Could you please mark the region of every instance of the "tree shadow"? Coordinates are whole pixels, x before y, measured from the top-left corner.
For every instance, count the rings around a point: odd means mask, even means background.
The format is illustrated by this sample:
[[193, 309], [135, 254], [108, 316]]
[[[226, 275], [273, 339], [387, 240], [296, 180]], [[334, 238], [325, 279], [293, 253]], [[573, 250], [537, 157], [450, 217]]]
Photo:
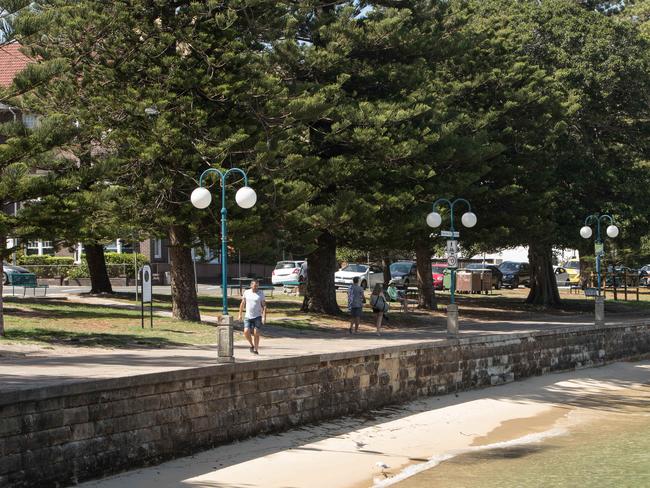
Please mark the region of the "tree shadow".
[[87, 347], [132, 348], [152, 348], [187, 347], [185, 343], [177, 342], [164, 337], [156, 336], [144, 336], [133, 334], [103, 333], [95, 332], [79, 332], [57, 329], [34, 328], [26, 329], [15, 329], [11, 327], [5, 330], [5, 340], [40, 342], [48, 344]]

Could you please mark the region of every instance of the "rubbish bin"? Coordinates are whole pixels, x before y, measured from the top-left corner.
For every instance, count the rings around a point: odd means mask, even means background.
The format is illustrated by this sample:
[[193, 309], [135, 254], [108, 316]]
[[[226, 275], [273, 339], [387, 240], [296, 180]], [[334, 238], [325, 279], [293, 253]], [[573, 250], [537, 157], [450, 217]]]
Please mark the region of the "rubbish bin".
[[447, 268], [446, 268], [443, 273], [443, 289], [448, 290], [451, 288], [451, 270]]
[[461, 293], [465, 292], [466, 293], [472, 293], [472, 279], [474, 275], [471, 271], [458, 271], [456, 274], [456, 291]]
[[487, 293], [491, 291], [492, 287], [492, 272], [489, 270], [480, 270], [480, 291]]
[[479, 271], [472, 271], [464, 270], [457, 273], [457, 284], [456, 282], [457, 291], [461, 292], [470, 293], [480, 293], [482, 290], [482, 273]]

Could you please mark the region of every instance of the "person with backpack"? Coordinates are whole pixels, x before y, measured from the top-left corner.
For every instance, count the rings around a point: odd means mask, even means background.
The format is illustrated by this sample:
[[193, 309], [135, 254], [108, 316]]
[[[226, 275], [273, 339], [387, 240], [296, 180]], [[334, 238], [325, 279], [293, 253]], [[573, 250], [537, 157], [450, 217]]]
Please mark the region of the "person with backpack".
[[376, 319], [376, 332], [378, 336], [381, 335], [381, 331], [382, 323], [384, 315], [388, 310], [389, 306], [383, 291], [383, 286], [381, 283], [377, 283], [374, 288], [370, 298], [370, 304], [375, 315]]

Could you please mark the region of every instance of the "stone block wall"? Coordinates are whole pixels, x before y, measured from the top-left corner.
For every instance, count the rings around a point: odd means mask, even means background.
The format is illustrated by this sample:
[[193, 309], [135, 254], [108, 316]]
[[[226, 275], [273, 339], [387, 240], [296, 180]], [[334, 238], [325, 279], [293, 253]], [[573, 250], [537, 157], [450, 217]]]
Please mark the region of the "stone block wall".
[[0, 486], [14, 487], [71, 485], [84, 480], [156, 463], [253, 435], [283, 430], [298, 425], [359, 412], [424, 396], [488, 386], [555, 371], [594, 366], [621, 359], [644, 356], [650, 352], [650, 322], [605, 328], [586, 327], [527, 334], [498, 335], [359, 351], [225, 365], [95, 381], [7, 393], [0, 398]]

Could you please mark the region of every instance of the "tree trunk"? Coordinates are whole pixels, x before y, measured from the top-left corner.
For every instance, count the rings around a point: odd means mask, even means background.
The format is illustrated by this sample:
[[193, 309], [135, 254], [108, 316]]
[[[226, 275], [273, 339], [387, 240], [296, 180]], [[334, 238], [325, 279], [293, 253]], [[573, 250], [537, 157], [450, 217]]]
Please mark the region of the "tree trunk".
[[552, 247], [548, 244], [536, 243], [529, 246], [529, 259], [531, 276], [530, 280], [530, 291], [528, 296], [526, 302], [532, 304], [550, 307], [555, 307], [559, 306], [561, 302], [552, 263]]
[[334, 281], [334, 275], [337, 270], [336, 251], [336, 238], [328, 232], [324, 232], [317, 239], [317, 247], [313, 252], [308, 255], [309, 270], [307, 283], [308, 307], [308, 311], [313, 312], [331, 314], [338, 314], [341, 312], [336, 299], [336, 291]]
[[391, 275], [390, 270], [391, 260], [390, 256], [386, 255], [385, 254], [382, 258], [383, 271], [384, 283], [385, 284], [387, 285], [391, 279]]
[[182, 320], [193, 321], [200, 321], [200, 314], [195, 286], [194, 271], [191, 253], [191, 249], [188, 244], [190, 241], [190, 233], [188, 228], [184, 226], [171, 226], [169, 230], [169, 252], [171, 268], [171, 285], [172, 313], [174, 318]]
[[90, 275], [91, 285], [90, 294], [113, 293], [112, 288], [107, 270], [103, 245], [99, 244], [85, 244], [84, 247]]
[[435, 300], [432, 273], [431, 258], [431, 251], [426, 242], [422, 241], [416, 243], [417, 282], [419, 295], [418, 302], [418, 308], [425, 309], [435, 309]]

